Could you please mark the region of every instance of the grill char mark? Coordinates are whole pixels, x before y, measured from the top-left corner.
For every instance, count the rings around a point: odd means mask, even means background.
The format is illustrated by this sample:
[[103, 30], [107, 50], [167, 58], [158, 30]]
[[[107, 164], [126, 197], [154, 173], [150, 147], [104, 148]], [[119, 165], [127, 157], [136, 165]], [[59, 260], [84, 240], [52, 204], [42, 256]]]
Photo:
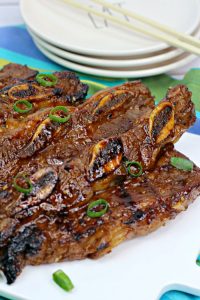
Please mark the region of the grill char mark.
[[0, 264], [5, 276], [6, 276], [7, 282], [9, 284], [13, 283], [18, 275], [19, 275], [22, 269], [23, 265], [23, 260], [27, 257], [35, 256], [39, 251], [41, 249], [42, 243], [44, 239], [43, 233], [37, 228], [33, 224], [32, 226], [26, 227], [23, 231], [18, 233], [16, 236], [11, 239], [7, 248], [3, 250], [3, 253]]
[[159, 113], [160, 114], [156, 116], [154, 120], [154, 123], [152, 131], [152, 137], [155, 141], [159, 135], [159, 134], [164, 127], [165, 127], [171, 116], [172, 112], [172, 107], [167, 106], [166, 108]]
[[106, 177], [109, 173], [114, 171], [120, 164], [122, 159], [123, 153], [123, 147], [122, 143], [120, 139], [110, 139], [108, 140], [104, 140], [95, 145], [93, 149], [92, 157], [91, 161], [89, 165], [89, 179], [91, 182], [97, 179], [104, 177]]
[[29, 84], [26, 87], [25, 85], [26, 89], [18, 89], [18, 91], [16, 87], [16, 90], [13, 90], [12, 93], [9, 93], [15, 98], [28, 98], [30, 96], [35, 96], [37, 95], [37, 91], [38, 91], [33, 85]]

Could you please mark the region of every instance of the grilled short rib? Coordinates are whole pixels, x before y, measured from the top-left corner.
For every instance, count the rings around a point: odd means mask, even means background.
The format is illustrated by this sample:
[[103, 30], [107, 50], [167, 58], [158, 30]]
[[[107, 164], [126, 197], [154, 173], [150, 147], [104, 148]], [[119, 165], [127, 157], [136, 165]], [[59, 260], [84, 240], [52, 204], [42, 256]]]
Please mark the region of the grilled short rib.
[[[19, 117], [13, 120], [8, 92], [3, 91], [10, 116], [8, 129], [3, 130], [0, 135], [0, 160], [1, 164], [0, 177], [0, 220], [0, 268], [7, 278], [7, 283], [13, 283], [25, 265], [47, 263], [69, 259], [79, 259], [87, 257], [98, 257], [110, 252], [112, 248], [125, 239], [150, 232], [160, 226], [186, 208], [190, 202], [194, 200], [200, 192], [200, 171], [196, 166], [192, 172], [179, 171], [169, 164], [170, 156], [183, 156], [174, 150], [172, 145], [195, 120], [194, 107], [191, 101], [191, 95], [185, 86], [178, 86], [169, 90], [165, 99], [156, 107], [149, 91], [141, 82], [136, 81], [103, 91], [98, 93], [77, 107], [68, 106], [71, 117], [69, 122], [61, 125], [50, 121], [48, 117], [51, 102], [41, 100], [41, 104], [20, 123], [19, 129], [16, 129]], [[89, 218], [86, 213], [89, 203], [103, 197], [109, 204], [108, 212], [100, 218]], [[13, 185], [13, 178], [20, 173], [28, 175], [33, 185], [32, 191], [27, 195], [17, 192]], [[140, 161], [143, 167], [143, 174], [137, 178], [133, 178], [127, 174], [125, 163], [127, 159]], [[44, 101], [46, 109], [40, 110]], [[58, 101], [63, 97], [57, 96]], [[29, 100], [37, 102], [34, 98]]]
[[[183, 155], [168, 147], [158, 161], [154, 170], [150, 172], [146, 172], [140, 177], [133, 179], [126, 176], [119, 178], [118, 184], [85, 199], [81, 199], [77, 202], [70, 201], [61, 194], [59, 190], [47, 199], [24, 210], [24, 214], [14, 215], [9, 218], [2, 216], [1, 229], [1, 269], [4, 273], [8, 283], [12, 283], [20, 273], [25, 265], [32, 265], [56, 262], [65, 260], [82, 259], [88, 257], [97, 258], [111, 251], [113, 247], [125, 240], [137, 236], [147, 234], [164, 224], [168, 220], [173, 218], [180, 212], [186, 209], [190, 203], [200, 194], [200, 170], [195, 166], [192, 172], [183, 171], [172, 167], [169, 161], [172, 156], [183, 157]], [[109, 211], [100, 218], [89, 218], [86, 213], [89, 202], [100, 198], [106, 199], [109, 204]], [[54, 173], [49, 170], [49, 181], [52, 182], [56, 180]], [[74, 180], [73, 184], [77, 184]]]
[[[77, 108], [73, 115], [74, 107], [68, 106], [69, 111], [72, 115], [70, 122], [58, 126], [48, 118], [51, 108], [48, 107], [42, 110], [40, 109], [35, 112], [31, 112], [23, 119], [18, 119], [22, 116], [19, 114], [16, 115], [17, 120], [12, 118], [6, 121], [6, 129], [2, 130], [0, 137], [0, 147], [3, 153], [0, 153], [1, 166], [18, 156], [22, 153], [31, 156], [33, 153], [28, 153], [27, 146], [30, 150], [32, 144], [33, 148], [34, 153], [42, 149], [53, 143], [57, 140], [65, 139], [69, 140], [69, 129], [72, 136], [76, 132], [75, 137], [77, 140], [77, 136], [81, 136], [88, 140], [87, 134], [91, 131], [98, 130], [95, 134], [97, 138], [105, 137], [108, 132], [106, 127], [110, 126], [110, 135], [115, 133], [127, 131], [132, 125], [133, 121], [146, 112], [154, 108], [154, 101], [148, 89], [140, 82], [134, 82], [125, 84], [113, 89], [98, 93], [96, 97], [94, 97]], [[38, 146], [34, 146], [33, 144], [36, 144], [36, 140], [39, 140]], [[98, 111], [98, 105], [101, 105], [101, 111]], [[57, 102], [62, 100], [62, 97], [58, 97]], [[12, 106], [9, 106], [9, 110], [13, 112]], [[107, 103], [102, 103], [103, 99], [107, 100]], [[73, 124], [73, 130], [71, 130], [71, 124]], [[43, 99], [41, 99], [41, 103], [44, 103]], [[101, 127], [101, 131], [98, 135], [98, 133]], [[59, 105], [62, 103], [56, 103]], [[87, 129], [88, 133], [86, 131], [86, 125]]]
[[[68, 156], [67, 149], [73, 145], [75, 149], [85, 148], [86, 145], [99, 142], [105, 138], [123, 135], [124, 146], [129, 152], [129, 159], [138, 159], [143, 161], [145, 165], [152, 166], [154, 161], [162, 146], [168, 142], [173, 140], [177, 140], [181, 134], [195, 121], [194, 107], [191, 101], [191, 95], [185, 86], [178, 86], [170, 90], [167, 96], [159, 106], [155, 108], [153, 98], [147, 88], [140, 81], [126, 83], [126, 84], [98, 93], [89, 100], [76, 108], [68, 107], [71, 117], [68, 123], [60, 125], [56, 124], [48, 118], [49, 108], [45, 110], [39, 111], [28, 116], [25, 121], [20, 121], [20, 128], [16, 128], [15, 123], [9, 127], [15, 127], [7, 130], [0, 135], [0, 167], [7, 166], [9, 161], [18, 161], [22, 158], [30, 157], [47, 148], [48, 153], [53, 152], [54, 157], [58, 149], [59, 152], [58, 157], [63, 156], [62, 151]], [[162, 134], [159, 141], [156, 135]], [[132, 157], [135, 152], [136, 158]]]
[[[46, 87], [42, 86], [36, 81], [36, 77], [32, 75], [36, 75], [38, 73], [26, 67], [20, 66], [23, 71], [25, 79], [21, 80], [17, 79], [13, 77], [8, 77], [16, 82], [11, 85], [9, 80], [4, 79], [5, 83], [4, 88], [0, 90], [0, 101], [1, 105], [0, 118], [0, 123], [1, 131], [5, 128], [19, 128], [22, 121], [26, 122], [26, 117], [42, 109], [43, 109], [60, 105], [65, 105], [76, 106], [83, 102], [87, 94], [88, 90], [88, 85], [81, 82], [76, 74], [68, 71], [58, 72], [53, 73], [57, 78], [57, 82], [55, 86], [51, 87]], [[32, 103], [33, 107], [29, 114], [21, 114], [13, 110], [13, 104], [18, 100], [24, 100], [24, 99]], [[5, 69], [9, 68], [10, 72], [9, 73], [10, 76], [15, 76], [14, 72], [18, 65], [11, 64], [4, 68]], [[0, 83], [1, 81], [1, 76], [3, 77], [4, 72], [0, 76]], [[29, 78], [31, 74], [31, 78]]]
[[[177, 140], [180, 136], [195, 120], [194, 109], [191, 99], [190, 94], [184, 86], [177, 86], [169, 92], [167, 97], [155, 108], [148, 107], [141, 109], [145, 112], [141, 115], [137, 112], [137, 117], [135, 118], [135, 107], [129, 106], [128, 110], [123, 112], [129, 116], [128, 123], [128, 130], [124, 129], [120, 131], [120, 123], [117, 131], [114, 136], [108, 134], [109, 128], [109, 123], [107, 129], [106, 138], [99, 140], [101, 129], [101, 125], [104, 126], [103, 119], [108, 111], [108, 107], [115, 115], [114, 121], [123, 114], [119, 108], [119, 102], [116, 110], [111, 106], [104, 102], [107, 106], [101, 112], [98, 116], [98, 125], [96, 116], [94, 128], [90, 119], [93, 118], [94, 113], [105, 98], [110, 100], [110, 94], [118, 92], [118, 88], [112, 91], [103, 92], [103, 97], [100, 102], [96, 102], [95, 96], [83, 105], [72, 114], [71, 121], [64, 126], [57, 123], [50, 124], [59, 130], [59, 139], [56, 135], [57, 143], [54, 139], [50, 146], [47, 142], [45, 132], [51, 137], [49, 128], [43, 127], [45, 131], [43, 135], [37, 130], [28, 146], [22, 150], [18, 147], [23, 140], [23, 138], [12, 139], [0, 149], [1, 164], [0, 179], [4, 194], [0, 195], [1, 203], [0, 212], [9, 216], [16, 213], [21, 214], [27, 213], [27, 207], [31, 207], [35, 205], [39, 205], [41, 201], [41, 196], [38, 197], [38, 189], [42, 191], [44, 189], [42, 200], [47, 198], [58, 190], [70, 201], [77, 202], [94, 194], [94, 191], [102, 189], [111, 185], [117, 184], [119, 176], [124, 175], [123, 160], [133, 160], [140, 161], [144, 170], [151, 169], [154, 165], [157, 157], [165, 144]], [[13, 179], [18, 173], [23, 173], [32, 178], [33, 184], [38, 186], [36, 192], [29, 195], [26, 200], [20, 197], [18, 193], [13, 186]], [[45, 188], [41, 186], [41, 182], [47, 180], [49, 172], [55, 177], [54, 183], [50, 185], [50, 188]], [[128, 88], [133, 85], [140, 89], [142, 84], [137, 82], [125, 86]], [[85, 114], [87, 106], [92, 108], [89, 115]], [[182, 104], [181, 108], [175, 103], [181, 100]], [[145, 97], [140, 103], [141, 107], [146, 99]], [[97, 139], [95, 128], [99, 131]], [[185, 115], [181, 111], [187, 108]], [[79, 121], [85, 115], [84, 122]], [[42, 148], [42, 150], [39, 154], [37, 150]], [[102, 136], [103, 138], [105, 133], [103, 129]], [[176, 98], [170, 96], [176, 94]], [[96, 94], [98, 99], [100, 94]], [[26, 133], [26, 127], [23, 132]], [[104, 180], [102, 184], [101, 179]]]

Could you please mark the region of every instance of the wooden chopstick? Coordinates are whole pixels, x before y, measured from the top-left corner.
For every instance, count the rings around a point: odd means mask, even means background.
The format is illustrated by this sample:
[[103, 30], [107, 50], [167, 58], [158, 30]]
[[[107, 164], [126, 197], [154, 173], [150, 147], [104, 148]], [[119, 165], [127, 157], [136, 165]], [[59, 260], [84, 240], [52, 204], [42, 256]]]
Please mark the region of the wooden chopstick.
[[165, 34], [154, 31], [150, 29], [143, 28], [135, 25], [120, 18], [109, 15], [103, 12], [98, 11], [93, 8], [73, 0], [61, 0], [64, 2], [70, 5], [79, 9], [81, 9], [89, 13], [92, 13], [98, 16], [102, 17], [115, 23], [119, 25], [119, 24], [124, 26], [135, 32], [138, 32], [165, 42], [170, 45], [180, 48], [188, 52], [193, 53], [199, 56], [200, 54], [200, 48], [196, 46], [192, 45], [191, 45], [187, 42], [180, 41], [178, 38]]
[[130, 11], [119, 6], [115, 5], [103, 0], [90, 0], [101, 5], [105, 7], [111, 8], [113, 10], [128, 16], [154, 28], [158, 30], [166, 33], [172, 35], [170, 36], [176, 37], [180, 40], [193, 44], [195, 46], [200, 47], [200, 41], [198, 38], [190, 36], [190, 35], [182, 33], [177, 31], [172, 28], [160, 23], [148, 18], [138, 14], [132, 11]]

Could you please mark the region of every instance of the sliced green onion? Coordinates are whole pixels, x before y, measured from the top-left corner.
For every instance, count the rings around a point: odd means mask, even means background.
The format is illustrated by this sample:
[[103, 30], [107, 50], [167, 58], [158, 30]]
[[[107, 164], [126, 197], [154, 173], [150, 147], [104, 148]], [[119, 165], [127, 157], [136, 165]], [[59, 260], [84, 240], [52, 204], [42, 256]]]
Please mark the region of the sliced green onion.
[[[126, 169], [129, 175], [133, 177], [140, 177], [138, 176], [142, 175], [143, 171], [142, 165], [139, 162], [135, 161], [126, 161]], [[131, 167], [134, 167], [138, 169], [138, 172], [136, 173], [135, 174], [132, 170], [131, 172]]]
[[178, 157], [171, 157], [170, 162], [172, 166], [178, 169], [180, 169], [186, 171], [192, 171], [193, 169], [193, 162], [192, 162], [189, 160], [184, 158]]
[[[31, 182], [29, 178], [22, 174], [18, 174], [14, 179], [13, 184], [14, 188], [18, 191], [25, 194], [29, 194], [32, 190], [33, 187]], [[21, 186], [18, 183], [17, 185], [17, 181], [20, 179], [23, 179], [28, 186], [28, 188], [25, 188]]]
[[[68, 112], [68, 111], [67, 107], [63, 106], [57, 106], [51, 110], [49, 116], [50, 119], [56, 122], [63, 123], [67, 122], [70, 118], [71, 116]], [[54, 113], [59, 112], [57, 111], [61, 111], [65, 113], [66, 115], [67, 113], [66, 117], [60, 117]]]
[[57, 271], [53, 273], [53, 279], [57, 285], [58, 285], [63, 289], [66, 291], [71, 291], [74, 287], [73, 283], [72, 282], [68, 276], [61, 270], [57, 270]]
[[51, 74], [38, 74], [36, 77], [36, 81], [41, 85], [45, 87], [51, 87], [55, 85], [56, 85], [56, 84], [58, 80], [58, 79], [55, 75]]
[[[19, 113], [26, 113], [32, 110], [32, 103], [28, 102], [30, 101], [24, 100], [19, 100], [15, 102], [13, 106], [14, 111], [18, 112]], [[24, 105], [28, 108], [24, 109], [22, 109], [18, 106], [20, 105]]]
[[[98, 199], [98, 200], [91, 202], [88, 207], [87, 211], [87, 215], [92, 218], [95, 218], [100, 217], [106, 213], [108, 209], [109, 206], [107, 201], [103, 199]], [[103, 206], [104, 208], [99, 211], [92, 210], [95, 208], [99, 206]]]

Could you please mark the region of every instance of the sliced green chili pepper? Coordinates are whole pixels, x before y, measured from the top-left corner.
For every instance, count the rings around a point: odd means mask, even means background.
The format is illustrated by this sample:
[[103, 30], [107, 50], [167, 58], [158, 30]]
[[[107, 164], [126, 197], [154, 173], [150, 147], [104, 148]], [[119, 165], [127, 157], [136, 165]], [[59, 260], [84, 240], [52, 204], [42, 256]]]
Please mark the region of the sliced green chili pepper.
[[[126, 169], [129, 175], [133, 177], [140, 177], [138, 176], [142, 175], [143, 171], [142, 165], [139, 162], [135, 161], [127, 161], [126, 163], [125, 161], [126, 167]], [[131, 170], [132, 165], [133, 166], [135, 167], [139, 170], [138, 171], [137, 173], [133, 173]]]
[[192, 171], [193, 169], [193, 162], [192, 162], [189, 160], [184, 158], [178, 157], [171, 157], [170, 161], [171, 165], [178, 169], [180, 169], [186, 171]]
[[[29, 178], [28, 179], [25, 175], [21, 174], [18, 174], [14, 179], [13, 184], [14, 188], [18, 191], [25, 194], [29, 194], [32, 190], [33, 187], [31, 182]], [[17, 185], [17, 180], [21, 179], [19, 178], [23, 179], [28, 186], [28, 188], [25, 188], [21, 186], [18, 183]]]
[[45, 87], [51, 87], [55, 85], [56, 85], [56, 84], [58, 80], [58, 79], [55, 75], [51, 74], [38, 74], [36, 77], [36, 81], [41, 85]]
[[[107, 201], [103, 199], [98, 199], [98, 200], [91, 202], [88, 207], [87, 211], [87, 215], [92, 218], [95, 218], [100, 217], [106, 213], [108, 209], [109, 206]], [[99, 206], [103, 206], [104, 208], [99, 211], [94, 211], [93, 209]]]
[[[50, 119], [56, 122], [63, 123], [67, 122], [70, 118], [71, 116], [68, 112], [68, 111], [67, 107], [63, 106], [57, 106], [51, 110], [49, 116]], [[61, 111], [65, 113], [66, 115], [67, 113], [66, 117], [60, 117], [54, 113], [59, 112], [57, 111]]]
[[57, 285], [58, 285], [63, 289], [67, 291], [71, 291], [74, 287], [73, 283], [72, 282], [68, 276], [61, 270], [57, 270], [57, 271], [53, 273], [53, 279]]
[[[33, 104], [26, 100], [19, 100], [15, 102], [13, 106], [14, 111], [15, 111], [19, 113], [26, 113], [32, 110]], [[20, 105], [24, 105], [28, 108], [24, 109], [22, 109], [18, 106]]]

